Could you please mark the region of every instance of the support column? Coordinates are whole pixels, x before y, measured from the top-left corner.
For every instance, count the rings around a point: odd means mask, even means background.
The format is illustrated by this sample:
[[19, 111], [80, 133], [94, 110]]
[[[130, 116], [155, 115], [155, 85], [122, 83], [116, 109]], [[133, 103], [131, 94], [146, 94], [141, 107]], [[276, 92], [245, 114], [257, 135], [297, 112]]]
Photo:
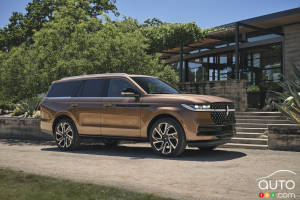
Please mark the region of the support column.
[[180, 82], [183, 82], [183, 43], [181, 43], [180, 48]]
[[239, 80], [239, 25], [237, 22], [235, 25], [235, 73], [234, 78], [237, 80]]

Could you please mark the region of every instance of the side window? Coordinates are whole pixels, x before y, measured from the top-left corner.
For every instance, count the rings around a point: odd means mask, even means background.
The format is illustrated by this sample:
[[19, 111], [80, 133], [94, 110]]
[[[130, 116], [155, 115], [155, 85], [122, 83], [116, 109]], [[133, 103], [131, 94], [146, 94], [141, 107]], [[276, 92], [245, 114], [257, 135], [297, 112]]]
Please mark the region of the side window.
[[80, 86], [80, 81], [67, 81], [63, 82], [53, 83], [47, 95], [47, 97], [72, 97], [76, 96], [76, 92], [77, 92]]
[[127, 80], [122, 78], [111, 78], [109, 83], [108, 94], [107, 96], [110, 97], [122, 97], [121, 93], [124, 89], [131, 88], [136, 90], [136, 87], [131, 83]]
[[78, 97], [102, 97], [106, 96], [106, 84], [107, 80], [105, 79], [90, 79], [83, 81], [83, 84], [80, 90]]

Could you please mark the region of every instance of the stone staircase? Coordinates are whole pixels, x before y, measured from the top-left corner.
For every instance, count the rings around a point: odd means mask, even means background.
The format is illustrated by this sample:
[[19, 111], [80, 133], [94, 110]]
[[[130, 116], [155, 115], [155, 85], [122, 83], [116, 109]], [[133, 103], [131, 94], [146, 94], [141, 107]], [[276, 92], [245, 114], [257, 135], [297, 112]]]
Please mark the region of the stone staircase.
[[236, 134], [229, 143], [228, 143], [220, 147], [237, 148], [260, 149], [268, 149], [268, 136], [264, 133], [268, 130], [267, 125], [270, 124], [290, 124], [291, 122], [278, 112], [235, 112], [236, 124]]

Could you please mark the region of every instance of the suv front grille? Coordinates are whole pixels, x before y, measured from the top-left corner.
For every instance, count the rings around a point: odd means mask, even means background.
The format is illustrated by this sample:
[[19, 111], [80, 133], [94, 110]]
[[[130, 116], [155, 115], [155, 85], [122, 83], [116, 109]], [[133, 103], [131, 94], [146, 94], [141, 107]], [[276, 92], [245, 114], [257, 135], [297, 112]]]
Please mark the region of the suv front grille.
[[211, 114], [211, 118], [216, 124], [221, 125], [226, 124], [230, 124], [235, 123], [235, 120], [234, 111], [232, 111], [226, 112], [227, 108], [230, 109], [234, 109], [234, 104], [232, 103], [222, 102], [218, 102], [220, 103], [212, 103], [211, 105], [211, 109], [225, 109], [225, 111], [213, 111]]

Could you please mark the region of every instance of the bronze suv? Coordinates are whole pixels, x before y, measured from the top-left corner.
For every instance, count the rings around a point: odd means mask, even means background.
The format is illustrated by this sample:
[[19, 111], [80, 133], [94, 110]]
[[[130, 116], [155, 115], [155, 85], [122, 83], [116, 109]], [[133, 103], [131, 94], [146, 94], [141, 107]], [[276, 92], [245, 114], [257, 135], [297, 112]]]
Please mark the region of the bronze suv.
[[95, 75], [89, 75], [70, 77], [53, 82], [47, 95], [41, 103], [41, 127], [42, 131], [52, 134], [56, 141], [58, 148], [62, 150], [72, 150], [79, 146], [81, 140], [85, 138], [91, 138], [100, 139], [107, 145], [116, 145], [121, 140], [149, 141], [155, 153], [165, 156], [178, 156], [185, 150], [186, 146], [197, 147], [201, 149], [212, 149], [229, 141], [234, 134], [235, 130], [234, 105], [230, 100], [219, 97], [213, 96], [189, 94], [183, 94], [158, 78], [149, 76], [139, 75], [117, 74], [97, 74]]

